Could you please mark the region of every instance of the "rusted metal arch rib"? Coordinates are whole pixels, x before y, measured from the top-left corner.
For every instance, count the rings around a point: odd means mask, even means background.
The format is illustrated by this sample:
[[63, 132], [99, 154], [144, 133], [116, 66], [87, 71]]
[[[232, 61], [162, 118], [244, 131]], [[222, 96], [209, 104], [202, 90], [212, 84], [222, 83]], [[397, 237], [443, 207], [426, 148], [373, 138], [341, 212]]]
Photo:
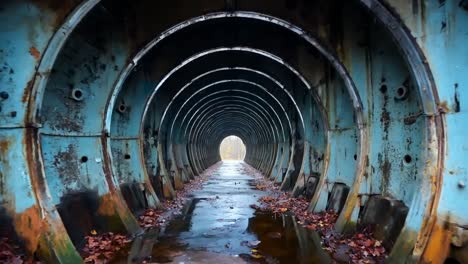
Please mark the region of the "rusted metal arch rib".
[[[346, 86], [351, 96], [356, 113], [356, 120], [357, 118], [361, 145], [360, 150], [358, 154], [359, 160], [355, 183], [353, 187], [354, 192], [350, 192], [354, 195], [347, 207], [352, 209], [346, 211], [347, 213], [345, 219], [349, 219], [352, 210], [356, 201], [357, 193], [360, 183], [360, 179], [362, 178], [364, 162], [364, 155], [361, 154], [366, 152], [362, 145], [366, 142], [365, 137], [365, 132], [362, 128], [362, 108], [359, 97], [353, 83], [350, 78], [345, 69], [334, 56], [318, 43], [313, 39], [302, 31], [283, 21], [282, 21], [281, 25], [286, 25], [290, 28], [294, 28], [301, 36], [304, 36], [307, 41], [316, 47], [329, 60], [340, 75], [345, 81]], [[344, 225], [345, 221], [340, 221], [339, 227]], [[150, 45], [152, 48], [157, 42]], [[242, 14], [242, 12], [236, 12], [236, 14]], [[270, 17], [268, 21], [272, 21]], [[174, 31], [178, 29], [173, 28]]]
[[[243, 69], [238, 69], [241, 70], [245, 70]], [[278, 85], [280, 85], [279, 82]], [[236, 67], [236, 69], [237, 69], [237, 68]], [[227, 69], [226, 68], [226, 70], [227, 70]], [[184, 118], [185, 118], [185, 117], [184, 116]], [[326, 124], [325, 125], [326, 127]]]
[[[227, 123], [222, 123], [223, 129], [214, 129], [213, 134], [209, 135], [210, 137], [216, 139], [213, 141], [217, 143], [210, 147], [211, 149], [215, 148], [220, 145], [223, 138], [230, 135], [235, 135], [239, 136], [243, 141], [246, 146], [246, 151], [246, 155], [244, 159], [247, 163], [254, 167], [260, 165], [269, 163], [268, 157], [264, 154], [269, 154], [273, 153], [278, 150], [274, 147], [271, 147], [267, 148], [263, 148], [263, 152], [262, 154], [261, 149], [256, 146], [248, 141], [244, 140], [240, 135], [237, 135], [238, 124], [234, 123], [231, 124]], [[260, 159], [257, 157], [262, 157], [260, 162], [256, 162], [253, 158]], [[221, 159], [218, 156], [216, 160]], [[261, 167], [256, 167], [259, 169]], [[216, 153], [216, 151], [213, 152]]]
[[[269, 124], [269, 128], [273, 131], [278, 132], [273, 134], [274, 138], [279, 132], [276, 126], [273, 122], [267, 122], [270, 121], [267, 116], [268, 112], [264, 112], [265, 110], [253, 105], [247, 101], [243, 101], [233, 100], [229, 102], [223, 101], [219, 102], [211, 107], [211, 109], [215, 110], [216, 109], [220, 109], [224, 106], [227, 109], [236, 109], [238, 108], [242, 110], [251, 110], [253, 114], [254, 112], [255, 114], [255, 110], [260, 112], [262, 116], [258, 115], [258, 117], [256, 114], [256, 117], [261, 118], [265, 118], [265, 124]], [[278, 142], [277, 139], [273, 138], [272, 142]], [[227, 105], [220, 105], [221, 103], [225, 103]], [[200, 136], [202, 135], [203, 131], [200, 131]], [[193, 126], [198, 126], [199, 124], [195, 125]]]
[[[176, 122], [178, 115], [173, 120], [171, 127], [169, 140], [170, 140], [174, 130], [174, 125], [176, 124], [180, 127], [184, 127], [185, 121], [187, 116], [194, 110], [193, 117], [201, 110], [199, 109], [205, 108], [208, 104], [220, 99], [229, 98], [231, 97], [227, 95], [221, 95], [226, 94], [230, 92], [240, 93], [242, 95], [246, 95], [242, 98], [254, 102], [256, 101], [247, 98], [250, 96], [260, 101], [269, 106], [269, 108], [274, 114], [281, 128], [282, 134], [282, 138], [285, 139], [288, 131], [292, 131], [289, 116], [285, 112], [281, 111], [280, 113], [287, 121], [287, 126], [289, 130], [287, 130], [283, 124], [282, 120], [279, 115], [275, 108], [259, 96], [253, 93], [246, 91], [238, 89], [224, 89], [226, 90], [221, 90], [210, 94], [199, 100], [193, 105], [190, 108], [183, 117], [181, 122]], [[206, 102], [200, 107], [198, 107], [203, 101], [209, 98], [217, 95], [219, 96]], [[235, 96], [235, 98], [241, 98], [241, 96]]]
[[[349, 83], [349, 82], [348, 81], [348, 83]], [[359, 120], [359, 117], [358, 118]]]
[[[260, 145], [260, 146], [253, 141], [245, 141], [246, 145], [246, 151], [245, 161], [251, 165], [259, 170], [266, 170], [266, 175], [270, 171], [275, 161], [274, 157], [277, 150], [274, 144], [269, 143]], [[220, 128], [215, 128], [211, 129], [211, 133], [206, 135], [206, 144], [210, 147], [210, 138], [218, 138], [217, 143], [220, 144], [223, 136], [228, 136], [226, 128], [229, 126], [229, 122], [227, 123], [219, 123]], [[239, 126], [238, 124], [232, 123], [232, 126]], [[236, 127], [232, 128], [236, 130]]]
[[[179, 69], [185, 66], [195, 60], [199, 58], [215, 52], [232, 51], [244, 51], [262, 55], [286, 66], [290, 71], [294, 72], [296, 76], [299, 76], [303, 84], [310, 89], [310, 86], [300, 74], [294, 69], [286, 63], [279, 58], [273, 55], [263, 51], [244, 47], [236, 47], [232, 48], [221, 48], [208, 51], [195, 55], [185, 61], [175, 68], [168, 74], [162, 80], [155, 89], [145, 104], [145, 111], [144, 109], [142, 120], [144, 120], [150, 104], [157, 91], [167, 79]], [[163, 162], [161, 160], [161, 169], [164, 171], [168, 171], [165, 167]], [[139, 130], [142, 131], [143, 129], [143, 122]], [[302, 117], [300, 115], [302, 124], [304, 124]], [[289, 94], [288, 94], [291, 98], [293, 97]], [[314, 97], [318, 99], [318, 96]]]
[[[245, 161], [260, 170], [262, 165], [267, 170], [266, 174], [268, 174], [275, 161], [274, 157], [277, 150], [275, 144], [269, 144], [260, 149], [256, 146], [248, 141], [244, 141], [246, 145], [246, 152]], [[222, 129], [213, 129], [213, 133], [205, 137], [208, 141], [210, 137], [218, 140], [214, 141], [217, 142], [216, 146], [221, 144], [222, 139], [227, 136], [232, 134], [228, 128], [229, 124], [224, 123]], [[260, 158], [257, 157], [261, 157], [259, 161], [255, 162]], [[231, 128], [236, 130], [236, 127]], [[255, 154], [260, 151], [262, 151], [258, 154]], [[233, 124], [234, 127], [237, 124]], [[209, 141], [206, 143], [209, 144]], [[267, 156], [270, 155], [270, 157]]]
[[[237, 126], [247, 123], [252, 123], [253, 129], [253, 133], [257, 134], [257, 139], [258, 143], [263, 144], [267, 143], [272, 136], [261, 132], [267, 132], [264, 127], [260, 126], [263, 124], [259, 124], [257, 120], [254, 119], [250, 116], [241, 111], [237, 110], [230, 110], [232, 111], [214, 113], [218, 117], [214, 117], [204, 126], [207, 132], [198, 133], [201, 138], [200, 140], [194, 138], [195, 142], [200, 142], [201, 145], [205, 145], [209, 142], [205, 142], [202, 140], [207, 138], [202, 135], [209, 135], [210, 131], [215, 131], [214, 128], [222, 129], [226, 122], [232, 122], [236, 121]], [[230, 116], [230, 119], [225, 119], [219, 118], [223, 116]]]
[[[222, 68], [213, 70], [197, 77], [193, 79], [190, 83], [192, 83], [196, 80], [200, 78], [215, 72], [233, 70], [237, 70], [246, 71], [258, 74], [266, 77], [271, 80], [276, 84], [284, 90], [284, 86], [278, 81], [269, 75], [267, 74], [253, 69], [241, 67], [234, 67], [232, 68]], [[172, 135], [172, 132], [175, 122], [174, 120], [171, 125], [171, 131], [170, 135]], [[174, 119], [175, 121], [180, 113], [180, 109], [179, 109]], [[165, 113], [167, 112], [170, 105], [166, 108]], [[177, 97], [182, 91], [182, 90], [176, 95]], [[162, 120], [164, 120], [165, 115], [164, 113]], [[188, 84], [182, 89], [186, 88], [189, 84]], [[191, 97], [195, 96], [195, 94], [189, 98], [190, 101]], [[186, 103], [185, 103], [181, 106], [184, 107]], [[297, 106], [297, 103], [293, 104]], [[185, 120], [185, 117], [181, 120]], [[200, 91], [204, 89], [203, 87]], [[174, 98], [173, 102], [174, 100], [175, 102], [175, 96]], [[278, 101], [277, 98], [276, 101]], [[290, 125], [290, 120], [289, 123]]]
[[[428, 125], [426, 130], [428, 134], [426, 138], [426, 143], [427, 147], [423, 148], [426, 164], [424, 171], [430, 172], [434, 175], [425, 175], [422, 178], [421, 188], [431, 191], [420, 192], [416, 192], [405, 221], [405, 225], [402, 230], [401, 234], [396, 242], [390, 258], [393, 261], [403, 261], [402, 257], [410, 255], [413, 255], [414, 261], [418, 261], [421, 257], [429, 239], [429, 236], [435, 223], [438, 200], [440, 196], [442, 180], [442, 171], [444, 167], [444, 152], [446, 127], [445, 120], [439, 110], [439, 99], [436, 85], [435, 85], [433, 76], [423, 52], [409, 31], [404, 25], [397, 15], [393, 14], [390, 8], [386, 7], [382, 1], [374, 0], [360, 0], [361, 4], [366, 7], [380, 21], [393, 37], [402, 53], [417, 84], [418, 93]], [[409, 234], [417, 229], [417, 238]], [[404, 246], [409, 244], [415, 244], [414, 249]], [[409, 243], [409, 239], [415, 240]]]
[[[220, 96], [210, 100], [204, 104], [205, 105], [199, 108], [197, 106], [198, 103], [203, 101], [198, 101], [196, 105], [193, 105], [192, 109], [196, 107], [199, 109], [204, 108], [208, 104], [212, 105], [212, 103], [216, 102], [216, 103], [222, 100], [225, 102], [227, 98], [228, 99], [239, 99], [243, 98], [243, 99], [252, 103], [255, 104], [259, 105], [258, 103], [247, 97], [235, 96], [231, 95], [228, 95], [224, 96]], [[270, 110], [275, 114], [277, 122], [281, 126], [282, 136], [281, 142], [285, 142], [287, 139], [285, 134], [288, 134], [288, 131], [285, 131], [283, 126], [282, 123], [283, 122], [278, 115], [275, 110], [275, 109], [265, 102], [264, 103], [268, 105]], [[232, 92], [232, 90], [228, 90], [224, 91], [220, 91], [219, 93], [223, 92], [224, 93], [228, 92]]]
[[[347, 203], [337, 223], [337, 229], [340, 230], [344, 227], [345, 223], [350, 219], [352, 211], [353, 211], [356, 203], [360, 184], [360, 180], [364, 171], [364, 165], [361, 153], [364, 148], [360, 147], [357, 155], [358, 159], [358, 164], [357, 168], [359, 173], [355, 174], [355, 180], [353, 185], [351, 189], [352, 189], [348, 197], [351, 197]], [[362, 116], [362, 108], [358, 108], [360, 109], [356, 115], [356, 119], [358, 122], [358, 128], [360, 139], [365, 135], [364, 127], [359, 125], [359, 121]], [[225, 50], [242, 50], [247, 48], [229, 48]], [[367, 145], [362, 142], [367, 142], [359, 139], [359, 144], [367, 146]], [[151, 101], [154, 96], [154, 92], [150, 97], [149, 101]], [[248, 49], [246, 50], [252, 51], [252, 49]], [[190, 63], [187, 60], [186, 63]]]
[[[242, 140], [246, 145], [250, 145], [250, 142], [252, 142], [252, 140], [256, 139], [258, 135], [255, 132], [252, 127], [252, 123], [246, 123], [242, 126], [240, 126], [238, 122], [234, 121], [233, 122], [227, 123], [220, 123], [219, 126], [223, 126], [223, 131], [227, 132], [225, 133], [231, 133], [228, 135], [235, 135], [242, 139]], [[219, 144], [214, 144], [213, 146], [212, 142], [209, 146], [213, 148], [219, 146]], [[199, 146], [204, 147], [208, 146], [206, 144], [201, 144], [201, 142]], [[216, 153], [218, 157], [218, 151], [210, 152], [212, 153]], [[215, 162], [214, 158], [212, 162]]]
[[[268, 90], [261, 86], [255, 83], [249, 81], [243, 80], [223, 80], [216, 83], [215, 84], [215, 85], [224, 84], [237, 84], [237, 83], [252, 87], [252, 88], [261, 90], [262, 91], [268, 94], [274, 98], [268, 91]], [[184, 132], [182, 136], [182, 138], [186, 136], [188, 132], [188, 128], [194, 118], [198, 118], [197, 117], [195, 112], [189, 120], [188, 120], [187, 124], [187, 128], [183, 130]], [[283, 107], [279, 102], [280, 101], [276, 101], [278, 105], [283, 113], [286, 113], [286, 111]], [[238, 89], [231, 89], [234, 90], [240, 90]]]
[[[109, 142], [105, 142], [103, 146], [104, 146], [105, 151], [107, 150], [108, 153], [109, 151]], [[129, 72], [129, 71], [131, 67], [132, 66], [128, 66], [124, 71], [125, 72]], [[106, 158], [106, 160], [108, 160], [111, 158]], [[109, 157], [109, 155], [106, 156]], [[113, 107], [108, 107], [111, 108]], [[106, 132], [106, 129], [105, 130]]]
[[[184, 116], [183, 123], [185, 120], [186, 116]], [[175, 123], [175, 118], [174, 121]], [[276, 99], [275, 98], [275, 100], [276, 100]], [[289, 121], [289, 123], [290, 123], [290, 122]]]
[[[172, 132], [174, 124], [179, 122], [176, 122], [178, 116], [182, 108], [179, 108], [177, 113], [176, 118], [173, 119], [173, 122], [171, 126], [171, 131], [169, 135], [170, 137], [172, 136]], [[185, 101], [183, 106], [181, 107], [185, 106], [189, 99]], [[187, 115], [185, 115], [183, 120], [182, 122], [183, 124]], [[194, 93], [194, 95], [189, 98], [191, 98], [196, 95]], [[276, 99], [272, 96], [272, 97], [274, 100]], [[290, 126], [290, 121], [289, 124]], [[203, 87], [202, 89], [204, 89]], [[198, 94], [198, 91], [197, 92]]]
[[[42, 56], [31, 83], [26, 89], [31, 89], [29, 92], [27, 108], [27, 124], [31, 127], [31, 131], [26, 134], [25, 144], [28, 150], [25, 155], [26, 160], [30, 161], [28, 169], [34, 192], [43, 220], [43, 225], [47, 231], [46, 239], [48, 244], [52, 245], [49, 253], [50, 261], [57, 261], [63, 263], [74, 261], [80, 261], [81, 257], [73, 246], [59, 215], [50, 198], [50, 192], [45, 175], [44, 162], [42, 156], [42, 148], [38, 132], [39, 125], [38, 114], [40, 111], [43, 99], [43, 95], [48, 82], [49, 74], [55, 63], [57, 57], [71, 33], [91, 9], [95, 7], [99, 2], [99, 0], [87, 0], [78, 5], [67, 17], [64, 23], [59, 27], [50, 40], [45, 51]], [[106, 178], [114, 200], [114, 204], [123, 204], [118, 201], [120, 197], [114, 191], [111, 175], [106, 174]], [[135, 219], [128, 218], [125, 222], [129, 231], [136, 231], [138, 227]], [[116, 206], [121, 216], [128, 212], [128, 208]]]
[[[241, 114], [241, 115], [237, 114], [236, 120], [237, 126], [244, 124], [246, 128], [250, 130], [249, 134], [254, 137], [257, 141], [261, 140], [264, 136], [263, 136], [258, 133], [263, 131], [259, 126], [258, 120], [255, 120], [250, 117], [246, 119], [246, 116]], [[189, 160], [195, 160], [196, 170], [201, 172], [203, 167], [200, 164], [200, 157], [201, 157], [199, 148], [204, 146], [201, 141], [193, 139], [188, 139], [191, 140], [187, 147], [188, 151]], [[226, 120], [212, 119], [209, 124], [216, 123], [221, 123], [226, 122]], [[218, 116], [223, 114], [220, 110]], [[230, 121], [234, 120], [232, 117]], [[242, 122], [238, 119], [241, 118]], [[217, 125], [212, 125], [215, 126]]]
[[[187, 129], [188, 128], [184, 129], [183, 128], [184, 132], [184, 137], [185, 135], [187, 132], [186, 133]], [[293, 156], [294, 155], [291, 155], [291, 159]], [[196, 115], [191, 116], [193, 117]], [[284, 113], [286, 112], [284, 111], [283, 111]], [[182, 129], [180, 130], [181, 132], [182, 130]], [[280, 106], [279, 102], [278, 103]], [[284, 109], [283, 108], [283, 110], [284, 110]]]
[[226, 115], [233, 116], [237, 121], [241, 120], [237, 118], [240, 118], [256, 126], [254, 130], [258, 136], [257, 138], [259, 142], [266, 143], [266, 139], [272, 139], [274, 131], [271, 131], [265, 122], [263, 122], [256, 120], [250, 115], [248, 115], [244, 112], [247, 108], [241, 107], [230, 109], [225, 111], [219, 110], [213, 113], [208, 113], [205, 118], [206, 118], [206, 123], [201, 124], [199, 128], [191, 134], [189, 140], [196, 143], [202, 142], [198, 139], [203, 138], [203, 134], [210, 131], [210, 126], [214, 126], [215, 122], [224, 122], [229, 120], [222, 120], [221, 117]]
[[[157, 92], [159, 88], [163, 86], [165, 81], [178, 71], [180, 68], [184, 67], [190, 63], [202, 57], [213, 53], [231, 51], [240, 51], [247, 52], [267, 57], [284, 65], [288, 65], [279, 58], [273, 55], [263, 51], [246, 47], [233, 47], [229, 48], [219, 48], [206, 51], [193, 56], [183, 62], [176, 67], [169, 73], [165, 76], [161, 82], [160, 82], [146, 101], [145, 105], [145, 109], [142, 116], [141, 120], [145, 120], [146, 115], [150, 105]], [[291, 70], [296, 71], [291, 67], [285, 66]], [[304, 84], [310, 87], [304, 79]], [[292, 100], [294, 102], [292, 95], [288, 93]], [[301, 123], [303, 124], [304, 122], [301, 115]], [[296, 76], [301, 76], [298, 72]], [[141, 126], [140, 131], [143, 130]]]
[[[234, 106], [234, 105], [228, 108], [222, 109], [222, 105], [221, 107], [214, 108], [204, 114], [198, 123], [192, 128], [188, 134], [188, 140], [191, 142], [198, 142], [199, 139], [203, 137], [203, 133], [205, 133], [209, 131], [211, 125], [210, 121], [216, 121], [219, 116], [222, 115], [235, 113], [244, 116], [248, 115], [243, 111], [247, 111], [251, 110], [247, 107], [238, 105]], [[277, 136], [277, 132], [272, 127], [266, 120], [260, 119], [260, 116], [256, 116], [252, 111], [248, 117], [249, 118], [259, 118], [252, 122], [254, 122], [260, 130], [256, 130], [262, 138], [271, 140], [271, 141], [275, 142], [275, 137]]]
[[[275, 121], [275, 120], [265, 108], [259, 104], [254, 101], [245, 98], [241, 98], [236, 100], [235, 101], [233, 97], [226, 97], [231, 100], [229, 100], [219, 101], [211, 105], [210, 104], [210, 108], [203, 108], [205, 107], [199, 108], [204, 110], [205, 111], [208, 109], [219, 109], [221, 103], [225, 103], [225, 105], [221, 105], [221, 107], [229, 107], [235, 105], [235, 103], [245, 105], [254, 110], [252, 112], [259, 118], [267, 120], [272, 122], [275, 130], [279, 130]], [[165, 143], [167, 144], [171, 144], [170, 141], [169, 143]], [[204, 113], [200, 113], [201, 116]], [[257, 115], [258, 112], [261, 115]]]

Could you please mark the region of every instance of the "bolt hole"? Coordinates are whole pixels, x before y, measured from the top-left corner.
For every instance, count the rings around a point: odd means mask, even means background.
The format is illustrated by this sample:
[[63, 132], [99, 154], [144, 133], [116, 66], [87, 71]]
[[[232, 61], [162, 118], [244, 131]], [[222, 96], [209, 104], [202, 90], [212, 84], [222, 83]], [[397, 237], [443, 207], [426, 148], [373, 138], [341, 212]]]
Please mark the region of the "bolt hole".
[[405, 155], [404, 157], [404, 161], [406, 164], [410, 164], [412, 161], [412, 157], [409, 155]]
[[404, 95], [404, 89], [401, 87], [397, 89], [397, 94], [400, 96]]
[[74, 93], [74, 96], [77, 98], [81, 98], [83, 94], [82, 93], [80, 90], [76, 90]]
[[381, 85], [380, 89], [381, 93], [385, 94], [387, 91], [387, 85], [383, 84], [384, 85]]
[[118, 110], [120, 113], [124, 113], [127, 109], [126, 105], [125, 104], [121, 104], [118, 106]]
[[77, 101], [81, 101], [83, 100], [84, 94], [82, 90], [80, 89], [73, 89], [72, 92], [72, 99], [76, 100]]
[[1, 92], [0, 93], [0, 98], [5, 100], [9, 98], [9, 94], [7, 92], [3, 91]]
[[357, 161], [357, 155], [355, 153], [353, 157], [355, 161], [356, 159]]
[[400, 99], [401, 100], [405, 99], [407, 95], [407, 91], [406, 87], [400, 86], [402, 87], [397, 88], [396, 93], [396, 99]]
[[124, 159], [128, 160], [132, 157], [128, 154], [125, 154], [124, 157]]
[[82, 155], [81, 160], [82, 163], [86, 163], [88, 161], [88, 157], [87, 156], [83, 156]]

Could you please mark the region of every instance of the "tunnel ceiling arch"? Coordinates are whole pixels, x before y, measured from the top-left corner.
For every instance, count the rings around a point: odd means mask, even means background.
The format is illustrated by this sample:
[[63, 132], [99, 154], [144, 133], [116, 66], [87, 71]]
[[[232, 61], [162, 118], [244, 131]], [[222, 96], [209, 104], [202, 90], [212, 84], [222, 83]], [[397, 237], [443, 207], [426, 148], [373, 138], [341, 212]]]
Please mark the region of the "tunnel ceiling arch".
[[[41, 243], [35, 234], [44, 232], [54, 252], [42, 253], [58, 261], [79, 258], [80, 240], [93, 228], [103, 231], [140, 232], [136, 217], [146, 208], [157, 208], [162, 200], [174, 198], [175, 192], [219, 160], [219, 143], [228, 135], [238, 136], [246, 145], [245, 161], [294, 196], [308, 196], [311, 211], [335, 210], [340, 213], [335, 229], [342, 232], [360, 223], [377, 224], [374, 214], [386, 206], [386, 222], [377, 223], [387, 230], [379, 237], [392, 249], [390, 261], [418, 260], [435, 261], [449, 253], [432, 254], [435, 238], [449, 235], [439, 230], [448, 223], [459, 237], [463, 233], [468, 210], [454, 209], [456, 195], [464, 195], [464, 169], [454, 158], [461, 148], [446, 148], [445, 144], [460, 136], [447, 128], [459, 123], [465, 96], [459, 89], [465, 80], [455, 71], [456, 85], [442, 74], [441, 51], [428, 41], [442, 42], [449, 38], [431, 29], [429, 21], [440, 17], [433, 2], [410, 4], [397, 1], [320, 1], [313, 3], [302, 1], [265, 3], [261, 1], [206, 1], [163, 3], [147, 1], [72, 1], [56, 6], [26, 0], [21, 2], [7, 1], [0, 14], [3, 21], [29, 21], [12, 30], [10, 25], [1, 26], [11, 41], [2, 41], [1, 58], [6, 64], [0, 81], [8, 95], [0, 101], [0, 126], [3, 158], [0, 167], [2, 183], [0, 201], [17, 236], [23, 239], [28, 252], [35, 252]], [[468, 18], [466, 11], [452, 3], [444, 3], [447, 12], [456, 14], [452, 27], [457, 33]], [[69, 204], [71, 200], [85, 202], [91, 199], [93, 206], [82, 209], [89, 221], [77, 224]], [[454, 53], [468, 54], [454, 43], [466, 41], [466, 35], [448, 32], [452, 38], [445, 45], [455, 48], [446, 55], [458, 62]], [[25, 218], [40, 218], [40, 224], [26, 227]], [[427, 40], [421, 40], [421, 28], [427, 29]], [[13, 181], [14, 174], [23, 176], [21, 181]], [[467, 63], [459, 62], [460, 67], [467, 68]], [[48, 225], [47, 232], [39, 228]]]

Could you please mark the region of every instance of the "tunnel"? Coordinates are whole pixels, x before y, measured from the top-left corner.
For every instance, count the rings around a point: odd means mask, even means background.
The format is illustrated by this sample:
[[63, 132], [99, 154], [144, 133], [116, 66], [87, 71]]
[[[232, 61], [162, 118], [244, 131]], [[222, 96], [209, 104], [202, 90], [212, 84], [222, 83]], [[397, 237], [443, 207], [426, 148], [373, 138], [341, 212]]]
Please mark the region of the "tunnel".
[[0, 235], [15, 238], [27, 254], [49, 263], [82, 263], [79, 250], [83, 245], [83, 238], [92, 231], [121, 233], [135, 235], [143, 232], [136, 219], [148, 208], [158, 208], [163, 201], [174, 199], [176, 191], [221, 160], [220, 144], [227, 136], [237, 136], [245, 145], [245, 162], [293, 197], [307, 197], [309, 212], [336, 211], [339, 216], [333, 228], [338, 232], [351, 232], [360, 224], [377, 225], [377, 237], [389, 250], [388, 263], [468, 263], [468, 194], [466, 189], [468, 142], [463, 131], [468, 125], [466, 118], [468, 54], [468, 1], [417, 0], [409, 1], [388, 0], [316, 1], [294, 0], [265, 1], [261, 0], [134, 1], [124, 0], [5, 0], [0, 4]]

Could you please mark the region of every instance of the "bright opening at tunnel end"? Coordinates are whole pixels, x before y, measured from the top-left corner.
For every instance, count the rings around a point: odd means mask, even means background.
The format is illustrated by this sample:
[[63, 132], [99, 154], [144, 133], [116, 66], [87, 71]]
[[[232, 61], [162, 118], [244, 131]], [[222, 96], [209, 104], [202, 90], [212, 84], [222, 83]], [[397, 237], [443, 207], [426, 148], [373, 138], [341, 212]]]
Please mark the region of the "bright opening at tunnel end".
[[219, 150], [221, 158], [222, 161], [231, 160], [244, 160], [246, 152], [246, 148], [241, 138], [240, 138], [236, 136], [232, 135], [223, 139], [220, 145]]

